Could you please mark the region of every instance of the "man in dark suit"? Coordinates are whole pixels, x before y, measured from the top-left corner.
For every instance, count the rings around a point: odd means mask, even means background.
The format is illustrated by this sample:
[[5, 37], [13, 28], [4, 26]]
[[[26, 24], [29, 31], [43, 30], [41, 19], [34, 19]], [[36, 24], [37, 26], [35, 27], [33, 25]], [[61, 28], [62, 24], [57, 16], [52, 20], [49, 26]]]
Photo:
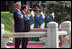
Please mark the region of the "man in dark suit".
[[[25, 31], [25, 27], [24, 18], [21, 11], [20, 12], [21, 7], [21, 3], [20, 2], [16, 2], [15, 4], [15, 8], [16, 8], [14, 12], [14, 25], [15, 23], [14, 28], [16, 33], [20, 32], [24, 32]], [[22, 48], [26, 48], [27, 47], [27, 43], [26, 45], [27, 41], [24, 39], [26, 38], [15, 38], [15, 48], [19, 48], [19, 46], [22, 40]]]
[[[28, 15], [29, 10], [29, 6], [27, 5], [23, 5], [22, 8], [22, 12], [24, 19], [24, 24], [25, 22], [24, 26], [25, 24], [25, 28], [24, 32], [29, 32], [30, 30], [30, 19]], [[26, 43], [25, 46], [26, 46], [28, 42], [28, 38], [24, 38], [25, 40], [26, 41], [22, 43]]]
[[23, 31], [28, 32], [30, 31], [30, 17], [28, 16], [29, 6], [28, 5], [24, 5], [23, 7], [22, 5], [22, 12], [24, 19], [24, 24], [25, 22], [24, 26], [25, 24], [25, 30]]

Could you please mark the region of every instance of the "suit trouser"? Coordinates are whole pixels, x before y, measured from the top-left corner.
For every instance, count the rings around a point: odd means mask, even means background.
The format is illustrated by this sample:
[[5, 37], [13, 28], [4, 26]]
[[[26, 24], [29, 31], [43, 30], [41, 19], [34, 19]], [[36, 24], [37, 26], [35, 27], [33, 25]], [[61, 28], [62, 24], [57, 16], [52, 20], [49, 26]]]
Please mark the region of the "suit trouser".
[[15, 38], [15, 48], [19, 48], [19, 47], [21, 43], [22, 40], [22, 48], [26, 48], [27, 46], [28, 38]]
[[22, 48], [26, 48], [28, 43], [28, 38], [15, 38], [15, 48], [19, 48], [19, 47], [22, 41]]

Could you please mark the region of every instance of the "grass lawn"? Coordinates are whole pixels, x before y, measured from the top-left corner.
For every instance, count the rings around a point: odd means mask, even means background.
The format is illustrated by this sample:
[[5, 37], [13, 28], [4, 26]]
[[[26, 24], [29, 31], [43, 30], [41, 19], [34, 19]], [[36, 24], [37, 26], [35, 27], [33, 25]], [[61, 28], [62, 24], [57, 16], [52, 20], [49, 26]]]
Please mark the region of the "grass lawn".
[[12, 31], [12, 25], [14, 21], [13, 18], [13, 13], [5, 12], [1, 12], [1, 24], [4, 24], [5, 29], [4, 30], [5, 33], [11, 33]]

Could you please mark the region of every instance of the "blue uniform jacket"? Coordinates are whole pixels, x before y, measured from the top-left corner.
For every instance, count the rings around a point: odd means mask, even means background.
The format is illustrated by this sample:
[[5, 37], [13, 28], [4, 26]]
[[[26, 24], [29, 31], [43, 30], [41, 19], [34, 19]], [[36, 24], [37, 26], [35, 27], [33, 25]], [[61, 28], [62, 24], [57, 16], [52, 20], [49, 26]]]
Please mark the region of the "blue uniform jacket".
[[39, 18], [37, 14], [35, 14], [35, 19], [34, 17], [35, 21], [35, 25], [34, 28], [38, 28], [39, 20]]
[[44, 20], [41, 14], [39, 17], [39, 24], [42, 25], [40, 24], [44, 23]]
[[35, 22], [32, 15], [30, 17], [30, 25], [34, 24]]
[[51, 18], [46, 15], [45, 18], [45, 28], [47, 28], [47, 23], [51, 21]]

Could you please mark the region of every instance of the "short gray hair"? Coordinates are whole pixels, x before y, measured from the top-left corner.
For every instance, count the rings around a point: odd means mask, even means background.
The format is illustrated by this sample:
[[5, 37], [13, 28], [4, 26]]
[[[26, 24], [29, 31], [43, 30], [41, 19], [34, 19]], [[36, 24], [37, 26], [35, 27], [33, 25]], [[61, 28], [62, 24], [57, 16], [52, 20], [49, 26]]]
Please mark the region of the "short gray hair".
[[21, 5], [21, 2], [16, 2], [14, 5], [14, 7], [17, 5]]

